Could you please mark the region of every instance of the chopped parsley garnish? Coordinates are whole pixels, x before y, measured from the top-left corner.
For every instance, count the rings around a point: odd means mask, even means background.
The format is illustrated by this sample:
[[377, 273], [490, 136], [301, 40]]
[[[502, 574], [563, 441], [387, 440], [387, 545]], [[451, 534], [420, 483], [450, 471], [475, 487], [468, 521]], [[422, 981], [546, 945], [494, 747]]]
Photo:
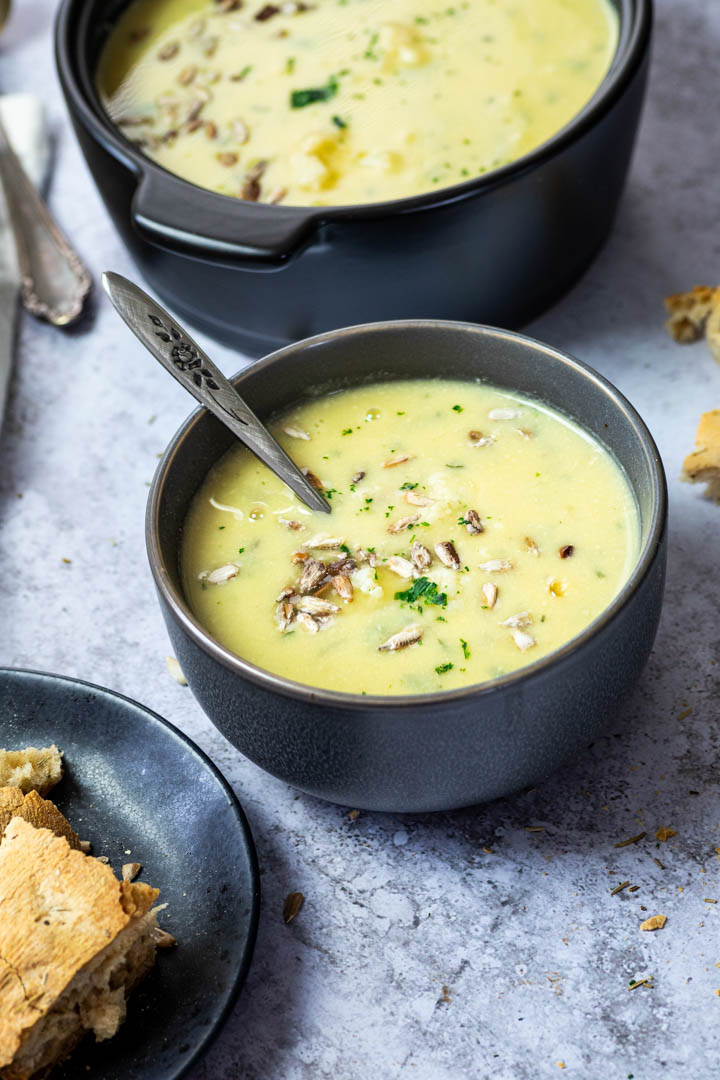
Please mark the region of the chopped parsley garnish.
[[328, 499], [332, 499], [333, 495], [337, 494], [341, 494], [343, 493], [334, 488], [330, 488], [325, 490], [325, 494]]
[[337, 115], [332, 116], [332, 123], [339, 129], [346, 129], [348, 126], [347, 122]]
[[453, 411], [460, 413], [463, 411], [463, 407], [458, 404], [456, 404], [452, 406]]
[[238, 554], [242, 554], [245, 550], [245, 548], [244, 547], [240, 547], [238, 550]]
[[440, 665], [435, 668], [436, 673], [440, 675], [448, 672], [453, 669], [454, 665], [449, 662]]
[[346, 428], [341, 432], [342, 436], [346, 436], [347, 435], [352, 434], [353, 430], [352, 428]]
[[226, 526], [225, 525], [221, 525], [217, 527], [220, 530], [224, 530]]
[[465, 467], [464, 464], [454, 464], [446, 463], [446, 467], [454, 469], [461, 468]]
[[447, 603], [447, 594], [438, 592], [437, 584], [423, 576], [415, 580], [410, 588], [406, 590], [394, 593], [395, 599], [411, 604], [417, 602], [421, 597], [425, 603], [442, 607], [446, 607]]
[[412, 483], [405, 481], [401, 486], [400, 490], [413, 490], [418, 487], [418, 483]]
[[290, 97], [290, 104], [292, 108], [302, 108], [314, 103], [330, 101], [337, 94], [338, 88], [338, 82], [336, 76], [331, 76], [326, 86], [292, 91]]
[[343, 543], [339, 547], [340, 550], [347, 554], [351, 553], [350, 552], [350, 548], [347, 545]]
[[457, 522], [460, 525], [466, 525], [471, 524], [468, 520], [468, 519], [462, 516], [458, 517]]
[[294, 57], [290, 57], [286, 60], [285, 69], [285, 74], [290, 74], [294, 72], [295, 66], [296, 61]]
[[465, 659], [469, 659], [471, 654], [468, 644], [464, 639], [460, 639], [460, 643], [463, 653]]

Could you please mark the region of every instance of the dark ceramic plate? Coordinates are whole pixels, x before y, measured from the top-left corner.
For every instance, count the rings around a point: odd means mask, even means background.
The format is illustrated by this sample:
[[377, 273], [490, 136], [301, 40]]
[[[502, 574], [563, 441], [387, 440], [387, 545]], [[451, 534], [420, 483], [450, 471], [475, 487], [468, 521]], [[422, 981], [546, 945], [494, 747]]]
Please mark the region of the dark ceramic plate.
[[139, 878], [161, 889], [159, 901], [169, 904], [158, 920], [179, 939], [179, 948], [160, 952], [156, 966], [132, 994], [126, 1021], [115, 1038], [98, 1044], [89, 1036], [53, 1077], [59, 1080], [177, 1080], [198, 1056], [221, 1026], [246, 976], [255, 942], [259, 901], [259, 878], [254, 844], [245, 816], [231, 788], [206, 756], [178, 730], [137, 703], [97, 686], [49, 674], [0, 668], [0, 746], [11, 748], [56, 743], [65, 752], [66, 774], [51, 796], [82, 837], [92, 841], [94, 855], [107, 854], [116, 873], [124, 862], [139, 861], [144, 866]]

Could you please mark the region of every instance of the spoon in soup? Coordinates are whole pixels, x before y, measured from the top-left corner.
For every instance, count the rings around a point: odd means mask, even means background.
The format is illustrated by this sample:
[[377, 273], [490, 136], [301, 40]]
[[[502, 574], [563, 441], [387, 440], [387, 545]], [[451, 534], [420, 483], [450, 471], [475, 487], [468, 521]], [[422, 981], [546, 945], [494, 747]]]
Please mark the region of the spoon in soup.
[[265, 464], [311, 509], [331, 513], [331, 505], [291, 459], [268, 430], [247, 405], [237, 391], [189, 334], [155, 301], [131, 281], [114, 272], [106, 272], [101, 276], [104, 289], [119, 314], [145, 347], [181, 384], [191, 394], [216, 417]]

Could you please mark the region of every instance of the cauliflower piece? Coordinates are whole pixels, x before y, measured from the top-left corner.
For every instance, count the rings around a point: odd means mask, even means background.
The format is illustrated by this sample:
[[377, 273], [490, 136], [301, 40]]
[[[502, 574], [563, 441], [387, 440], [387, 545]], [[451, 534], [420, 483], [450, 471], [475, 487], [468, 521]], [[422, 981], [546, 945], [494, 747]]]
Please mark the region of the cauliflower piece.
[[370, 566], [363, 566], [355, 571], [350, 575], [352, 583], [355, 589], [374, 597], [380, 597], [384, 595], [383, 590], [379, 583], [375, 579], [375, 569]]

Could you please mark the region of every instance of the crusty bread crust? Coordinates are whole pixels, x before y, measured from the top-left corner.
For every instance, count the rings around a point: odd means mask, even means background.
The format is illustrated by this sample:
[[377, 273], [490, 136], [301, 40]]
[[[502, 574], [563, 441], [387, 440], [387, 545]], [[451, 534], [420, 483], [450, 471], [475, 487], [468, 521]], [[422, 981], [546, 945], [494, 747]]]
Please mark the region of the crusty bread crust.
[[109, 866], [72, 848], [65, 839], [15, 816], [6, 828], [0, 847], [0, 1077], [17, 1080], [32, 1076], [34, 1071], [18, 1071], [10, 1065], [33, 1027], [45, 1017], [76, 975], [112, 942], [134, 920], [146, 916], [159, 892], [143, 883], [119, 882]]
[[682, 343], [693, 343], [701, 338], [712, 309], [715, 289], [709, 286], [695, 286], [691, 291], [671, 295], [665, 299], [665, 307], [669, 314], [666, 327], [673, 340]]
[[720, 502], [720, 409], [702, 413], [696, 435], [696, 449], [686, 457], [683, 466], [684, 478], [692, 482], [708, 482], [707, 495]]
[[80, 840], [64, 816], [51, 801], [43, 799], [34, 789], [24, 795], [19, 787], [2, 787], [0, 791], [0, 837], [12, 818], [19, 817], [27, 821], [37, 828], [46, 828], [56, 835], [65, 837], [72, 849], [80, 850]]

